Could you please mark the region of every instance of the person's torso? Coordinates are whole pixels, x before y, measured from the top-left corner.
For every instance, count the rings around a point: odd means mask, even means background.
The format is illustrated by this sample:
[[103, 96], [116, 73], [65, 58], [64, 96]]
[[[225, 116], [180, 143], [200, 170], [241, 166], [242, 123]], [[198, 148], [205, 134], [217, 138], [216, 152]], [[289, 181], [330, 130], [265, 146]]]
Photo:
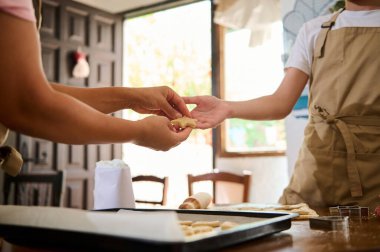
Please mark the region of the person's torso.
[[[310, 75], [311, 71], [311, 67], [313, 55], [313, 51], [315, 47], [316, 40], [321, 29], [321, 24], [326, 21], [330, 20], [333, 14], [322, 16], [309, 21], [303, 25], [300, 30], [288, 60], [285, 67], [294, 67], [298, 68], [306, 73]], [[364, 11], [348, 11], [346, 10], [340, 14], [337, 19], [334, 26], [332, 27], [332, 31], [344, 28], [353, 27], [380, 27], [380, 10]]]

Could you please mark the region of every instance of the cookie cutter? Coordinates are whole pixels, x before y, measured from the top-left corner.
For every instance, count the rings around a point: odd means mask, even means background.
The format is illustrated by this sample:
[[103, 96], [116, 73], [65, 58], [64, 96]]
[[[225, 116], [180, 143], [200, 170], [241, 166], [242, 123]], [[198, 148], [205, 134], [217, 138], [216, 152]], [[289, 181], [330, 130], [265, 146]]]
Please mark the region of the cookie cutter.
[[332, 230], [339, 231], [343, 231], [347, 229], [348, 229], [349, 224], [348, 223], [349, 216], [320, 216], [318, 217], [313, 217], [309, 218], [309, 225], [311, 229]]
[[329, 207], [329, 210], [330, 216], [342, 216], [340, 217], [346, 216], [350, 218], [352, 220], [368, 220], [369, 218], [369, 207], [364, 207], [356, 205], [352, 205], [354, 206], [343, 206]]

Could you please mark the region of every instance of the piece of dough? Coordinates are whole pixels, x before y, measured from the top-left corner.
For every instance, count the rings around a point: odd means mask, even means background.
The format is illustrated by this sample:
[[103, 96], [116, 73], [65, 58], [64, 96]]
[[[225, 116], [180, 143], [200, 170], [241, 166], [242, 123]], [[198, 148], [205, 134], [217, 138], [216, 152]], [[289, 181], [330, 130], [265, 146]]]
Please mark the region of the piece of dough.
[[195, 128], [197, 120], [195, 119], [184, 116], [185, 117], [175, 119], [170, 122], [175, 126], [178, 126], [180, 128], [184, 128], [188, 127]]
[[192, 222], [192, 227], [201, 226], [219, 227], [221, 225], [220, 222], [221, 221], [197, 221], [193, 223]]
[[180, 225], [189, 226], [191, 226], [193, 222], [193, 221], [188, 220], [190, 221], [184, 220], [186, 221], [179, 221]]
[[183, 232], [185, 236], [191, 236], [195, 234], [192, 228], [192, 227], [184, 225], [181, 225], [182, 231]]
[[221, 228], [222, 230], [226, 230], [230, 229], [239, 225], [238, 223], [227, 221], [226, 221], [221, 224]]
[[193, 227], [193, 230], [194, 234], [205, 233], [212, 232], [213, 230], [213, 228], [209, 226], [196, 226], [198, 227]]

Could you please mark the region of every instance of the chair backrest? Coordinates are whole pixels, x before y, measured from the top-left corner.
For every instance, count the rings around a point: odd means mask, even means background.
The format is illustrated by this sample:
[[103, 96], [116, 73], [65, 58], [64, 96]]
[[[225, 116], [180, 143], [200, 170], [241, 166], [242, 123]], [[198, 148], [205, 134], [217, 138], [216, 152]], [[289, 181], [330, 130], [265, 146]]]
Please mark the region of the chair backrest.
[[[4, 204], [25, 205], [36, 205], [57, 206], [61, 206], [61, 202], [64, 180], [64, 171], [55, 171], [54, 172], [34, 173], [22, 173], [14, 177], [4, 174], [4, 185], [3, 189], [4, 199]], [[11, 189], [13, 184], [13, 190]]]
[[159, 177], [151, 175], [138, 175], [140, 176], [136, 176], [132, 177], [132, 182], [149, 182], [158, 183], [162, 184], [162, 197], [160, 201], [149, 200], [135, 199], [136, 204], [137, 203], [161, 205], [166, 205], [167, 201], [168, 180], [168, 177]]
[[212, 173], [208, 173], [197, 175], [188, 174], [188, 188], [189, 196], [194, 195], [193, 184], [197, 182], [207, 181], [211, 181], [213, 185], [213, 203], [217, 203], [216, 184], [216, 182], [226, 182], [237, 183], [242, 184], [243, 188], [243, 193], [242, 202], [248, 202], [249, 200], [249, 195], [251, 176], [250, 174], [244, 174], [240, 175], [232, 173], [224, 172], [210, 172]]

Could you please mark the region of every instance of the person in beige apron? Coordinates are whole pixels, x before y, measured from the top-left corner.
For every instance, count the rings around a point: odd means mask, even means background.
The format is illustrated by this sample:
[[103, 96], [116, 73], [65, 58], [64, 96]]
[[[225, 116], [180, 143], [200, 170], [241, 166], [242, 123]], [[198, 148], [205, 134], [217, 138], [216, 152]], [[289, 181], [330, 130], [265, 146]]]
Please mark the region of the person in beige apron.
[[316, 41], [310, 81], [309, 108], [310, 119], [305, 131], [305, 137], [290, 184], [285, 190], [280, 202], [286, 204], [307, 202], [312, 206], [358, 205], [374, 207], [380, 204], [379, 196], [380, 192], [380, 86], [380, 62], [379, 58], [380, 38], [380, 28], [364, 27], [353, 27], [330, 30], [341, 11], [338, 11], [329, 22], [324, 23]]
[[[291, 111], [309, 79], [309, 121], [305, 131], [305, 137], [291, 181], [279, 200], [281, 204], [294, 204], [305, 202], [314, 207], [345, 205], [361, 205], [373, 208], [380, 203], [380, 57], [380, 20], [377, 19], [380, 7], [380, 1], [376, 0], [371, 1], [347, 0], [346, 5], [352, 11], [368, 11], [359, 15], [364, 18], [371, 13], [375, 20], [370, 26], [356, 27], [347, 26], [337, 29], [331, 29], [342, 10], [333, 14], [331, 20], [323, 24], [318, 35], [311, 64], [311, 70], [301, 68], [293, 62], [287, 66], [286, 73], [279, 88], [273, 94], [245, 101], [226, 101], [213, 96], [184, 97], [185, 103], [197, 105], [191, 112], [192, 116], [198, 120], [197, 127], [202, 129], [215, 127], [229, 117], [251, 120], [275, 120], [285, 118]], [[304, 30], [305, 39], [314, 38]], [[311, 43], [308, 41], [302, 40], [301, 43]], [[310, 46], [304, 44], [298, 46]]]

